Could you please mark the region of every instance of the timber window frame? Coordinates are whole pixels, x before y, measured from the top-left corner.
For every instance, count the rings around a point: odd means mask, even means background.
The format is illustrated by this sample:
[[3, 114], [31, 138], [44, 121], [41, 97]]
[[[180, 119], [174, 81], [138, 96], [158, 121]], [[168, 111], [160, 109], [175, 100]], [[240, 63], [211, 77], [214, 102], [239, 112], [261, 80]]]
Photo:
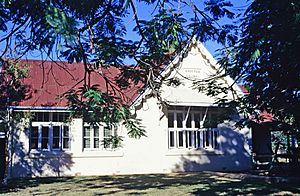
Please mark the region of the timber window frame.
[[31, 123], [30, 136], [30, 151], [57, 151], [70, 150], [70, 125], [66, 121], [69, 116], [69, 114], [65, 112], [35, 112]]
[[112, 145], [105, 142], [104, 141], [112, 136], [117, 136], [117, 128], [116, 126], [112, 126], [110, 127], [106, 125], [101, 123], [102, 124], [91, 125], [87, 123], [84, 123], [82, 137], [83, 141], [82, 145], [83, 151], [92, 151], [96, 150], [97, 151], [106, 150], [110, 150], [112, 149]]
[[215, 111], [210, 111], [209, 109], [202, 107], [176, 107], [168, 110], [167, 119], [168, 117], [168, 148], [171, 149], [219, 149], [220, 146], [218, 141], [219, 131], [216, 125], [211, 125], [211, 127], [204, 127], [204, 120], [210, 121], [214, 116]]

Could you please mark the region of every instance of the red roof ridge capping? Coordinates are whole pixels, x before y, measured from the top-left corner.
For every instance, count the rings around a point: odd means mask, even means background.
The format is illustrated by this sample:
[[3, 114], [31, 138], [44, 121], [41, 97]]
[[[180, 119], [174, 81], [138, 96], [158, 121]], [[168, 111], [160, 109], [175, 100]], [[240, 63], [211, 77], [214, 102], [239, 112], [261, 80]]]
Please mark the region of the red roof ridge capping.
[[[27, 94], [25, 99], [18, 103], [19, 106], [30, 107], [67, 107], [67, 101], [63, 95], [70, 90], [76, 90], [83, 85], [84, 71], [83, 63], [69, 63], [60, 61], [34, 60], [22, 59], [20, 62], [29, 65], [28, 77], [23, 80], [24, 84], [30, 86], [30, 92]], [[108, 85], [104, 78], [97, 72], [92, 72], [90, 77], [91, 85], [99, 85], [99, 87], [102, 91], [119, 98], [123, 105], [130, 105], [138, 95], [140, 90], [145, 85], [141, 82], [136, 85], [132, 84], [126, 89], [122, 89], [116, 84], [112, 86]], [[109, 68], [103, 67], [100, 71], [110, 82], [115, 80], [121, 73], [120, 69], [112, 66], [107, 67]]]
[[259, 124], [270, 122], [271, 122], [275, 121], [274, 116], [274, 115], [266, 111], [262, 111], [259, 115], [258, 118], [254, 118], [253, 116], [252, 121]]

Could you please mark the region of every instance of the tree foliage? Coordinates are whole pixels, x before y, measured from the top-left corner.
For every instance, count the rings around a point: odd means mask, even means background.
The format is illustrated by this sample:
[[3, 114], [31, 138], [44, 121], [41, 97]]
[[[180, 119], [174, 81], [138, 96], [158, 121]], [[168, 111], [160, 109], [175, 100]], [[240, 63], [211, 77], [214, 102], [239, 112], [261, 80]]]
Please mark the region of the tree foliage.
[[[60, 60], [66, 60], [70, 63], [75, 62], [81, 62], [85, 70], [83, 88], [71, 90], [67, 93], [70, 108], [78, 115], [88, 119], [90, 123], [124, 121], [126, 126], [130, 129], [129, 134], [134, 137], [144, 136], [142, 129], [138, 126], [138, 122], [130, 117], [125, 105], [120, 105], [114, 96], [104, 91], [90, 83], [90, 74], [96, 70], [100, 70], [105, 67], [114, 66], [122, 71], [116, 81], [120, 88], [124, 89], [140, 82], [156, 90], [154, 81], [160, 72], [163, 65], [169, 62], [189, 41], [192, 36], [202, 41], [214, 40], [220, 43], [234, 42], [235, 35], [230, 33], [233, 28], [229, 25], [220, 26], [217, 21], [225, 17], [232, 19], [235, 14], [230, 11], [231, 3], [224, 0], [207, 0], [199, 2], [194, 2], [169, 0], [165, 1], [157, 0], [141, 0], [137, 2], [130, 0], [75, 1], [43, 0], [2, 0], [0, 4], [0, 42], [3, 46], [0, 52], [1, 59], [14, 58], [20, 58], [32, 51], [39, 51], [48, 58], [56, 58]], [[146, 9], [150, 9], [149, 16], [144, 18], [139, 15], [138, 5], [142, 5]], [[128, 62], [135, 66], [127, 66]], [[113, 82], [106, 78], [107, 83]], [[133, 27], [128, 23], [134, 23]]]
[[266, 111], [274, 115], [274, 119], [288, 124], [296, 129], [300, 130], [300, 71], [299, 67], [300, 58], [299, 54], [300, 44], [300, 2], [293, 0], [280, 1], [280, 0], [271, 1], [255, 0], [251, 4], [247, 9], [241, 21], [241, 31], [240, 38], [236, 44], [232, 46], [230, 55], [226, 56], [222, 61], [227, 73], [233, 77], [238, 81], [242, 82], [249, 92], [241, 101], [245, 110], [253, 115], [259, 111]]
[[9, 60], [5, 62], [1, 62], [0, 81], [0, 106], [3, 107], [8, 106], [17, 105], [19, 101], [25, 99], [26, 92], [29, 90], [27, 86], [22, 83], [22, 80], [27, 77], [28, 67], [27, 65], [24, 65], [17, 62], [19, 61]]
[[[293, 0], [283, 1], [264, 1], [256, 0], [252, 2], [244, 14], [239, 27], [232, 20], [227, 24], [220, 22], [224, 17], [233, 20], [237, 15], [229, 9], [233, 4], [224, 0], [207, 0], [202, 2], [142, 0], [137, 3], [151, 10], [149, 16], [143, 18], [139, 14], [137, 4], [131, 0], [83, 1], [69, 1], [3, 0], [0, 4], [0, 24], [1, 59], [10, 58], [19, 58], [31, 51], [41, 51], [49, 56], [70, 62], [82, 62], [85, 69], [84, 85], [80, 95], [77, 90], [77, 96], [88, 97], [96, 95], [103, 97], [107, 93], [91, 87], [89, 81], [89, 74], [94, 70], [109, 66], [116, 66], [122, 71], [117, 81], [118, 85], [123, 88], [131, 87], [132, 83], [136, 84], [141, 81], [149, 86], [154, 86], [153, 80], [159, 73], [162, 65], [170, 61], [193, 36], [202, 41], [213, 40], [225, 46], [224, 57], [220, 62], [227, 74], [244, 84], [250, 93], [241, 100], [248, 112], [253, 113], [264, 110], [273, 113], [278, 119], [287, 120], [299, 127], [299, 112], [294, 108], [299, 108], [299, 57], [297, 53], [299, 46], [299, 3]], [[213, 95], [227, 89], [219, 89], [213, 80], [198, 81], [199, 88]], [[93, 99], [88, 103], [101, 105], [97, 109], [102, 109], [108, 105], [114, 107], [113, 97], [106, 96], [104, 100]], [[130, 18], [135, 25], [127, 25]], [[136, 66], [125, 66], [128, 62]], [[108, 104], [101, 104], [102, 100]]]
[[25, 99], [27, 92], [30, 92], [29, 86], [23, 84], [22, 80], [27, 77], [28, 70], [28, 66], [23, 64], [17, 63], [19, 61], [9, 60], [1, 62], [0, 77], [0, 124], [1, 132], [7, 133], [8, 131], [9, 124], [11, 120], [10, 118], [11, 112], [9, 107], [18, 105], [19, 102]]

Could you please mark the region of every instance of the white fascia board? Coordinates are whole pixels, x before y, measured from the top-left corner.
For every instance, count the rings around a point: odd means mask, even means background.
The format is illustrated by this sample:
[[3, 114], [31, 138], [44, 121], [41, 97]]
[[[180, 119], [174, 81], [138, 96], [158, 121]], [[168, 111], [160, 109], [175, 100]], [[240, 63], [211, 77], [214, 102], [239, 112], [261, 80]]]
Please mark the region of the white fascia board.
[[174, 102], [168, 101], [168, 103], [167, 101], [168, 105], [175, 106], [198, 106], [202, 107], [200, 106], [205, 107], [216, 107], [219, 105], [214, 103], [200, 102]]
[[[155, 80], [158, 81], [171, 71], [171, 68], [177, 65], [181, 62], [180, 61], [183, 56], [184, 59], [183, 55], [191, 46], [191, 44], [196, 44], [197, 48], [201, 49], [200, 50], [200, 51], [209, 63], [209, 65], [214, 68], [212, 69], [218, 70], [220, 69], [220, 65], [218, 63], [208, 50], [206, 48], [200, 41], [195, 41], [192, 39], [184, 48], [173, 60], [172, 62], [168, 64], [162, 72], [161, 71], [160, 77], [159, 77]], [[134, 109], [135, 106], [139, 105], [146, 96], [151, 93], [152, 89], [150, 87], [146, 87], [144, 91], [134, 100], [131, 106], [131, 109]], [[225, 76], [224, 79], [228, 84], [228, 85], [232, 85], [233, 83], [233, 89], [238, 97], [242, 97], [244, 94], [242, 90], [234, 81], [230, 76]], [[201, 104], [201, 102], [198, 103]]]
[[[209, 60], [209, 64], [217, 70], [220, 69], [220, 65], [218, 63], [215, 59], [207, 49], [202, 43], [198, 41], [197, 44], [197, 45], [200, 49], [202, 53], [203, 53], [205, 57], [206, 55], [208, 62]], [[242, 90], [235, 82], [231, 77], [227, 75], [227, 76], [224, 77], [224, 80], [226, 80], [229, 86], [233, 84], [233, 88], [239, 97], [242, 97], [244, 94]], [[221, 73], [225, 73], [224, 71]]]
[[60, 112], [64, 111], [65, 112], [69, 111], [67, 107], [50, 107], [36, 106], [30, 107], [32, 106], [9, 106], [5, 108], [13, 109], [15, 111], [36, 111], [34, 112], [41, 111], [47, 111]]
[[[165, 75], [169, 73], [171, 68], [179, 63], [180, 63], [181, 58], [186, 51], [190, 46], [190, 42], [191, 43], [190, 41], [177, 56], [176, 54], [176, 56], [161, 72], [159, 77], [154, 80], [157, 81], [161, 80], [161, 78], [165, 77]], [[141, 103], [144, 98], [151, 93], [152, 90], [148, 85], [143, 92], [133, 101], [130, 107], [132, 109]]]

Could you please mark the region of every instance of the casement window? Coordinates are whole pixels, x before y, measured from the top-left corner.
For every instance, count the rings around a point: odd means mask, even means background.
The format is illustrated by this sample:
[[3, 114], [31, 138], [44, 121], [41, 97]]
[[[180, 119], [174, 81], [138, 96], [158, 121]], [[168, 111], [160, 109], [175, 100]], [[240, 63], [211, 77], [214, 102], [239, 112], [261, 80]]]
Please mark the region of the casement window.
[[31, 149], [40, 150], [50, 151], [55, 150], [66, 150], [70, 148], [70, 127], [67, 121], [69, 117], [69, 114], [64, 112], [34, 112], [33, 115], [32, 124], [31, 122], [30, 147]]
[[217, 139], [219, 134], [218, 130], [215, 123], [212, 123], [213, 121], [215, 110], [202, 107], [178, 107], [174, 108], [170, 108], [168, 111], [168, 143], [170, 149], [175, 148], [188, 148], [188, 149], [192, 148], [196, 149], [205, 148], [211, 148], [216, 149], [219, 147]]
[[109, 139], [113, 136], [115, 136], [117, 135], [117, 131], [115, 127], [110, 127], [103, 125], [94, 125], [94, 126], [86, 124], [85, 122], [83, 129], [83, 148], [86, 150], [100, 150], [111, 149], [111, 144], [104, 142], [105, 140]]
[[99, 126], [91, 126], [87, 125], [83, 127], [83, 148], [86, 149], [98, 149], [100, 148], [99, 131]]

